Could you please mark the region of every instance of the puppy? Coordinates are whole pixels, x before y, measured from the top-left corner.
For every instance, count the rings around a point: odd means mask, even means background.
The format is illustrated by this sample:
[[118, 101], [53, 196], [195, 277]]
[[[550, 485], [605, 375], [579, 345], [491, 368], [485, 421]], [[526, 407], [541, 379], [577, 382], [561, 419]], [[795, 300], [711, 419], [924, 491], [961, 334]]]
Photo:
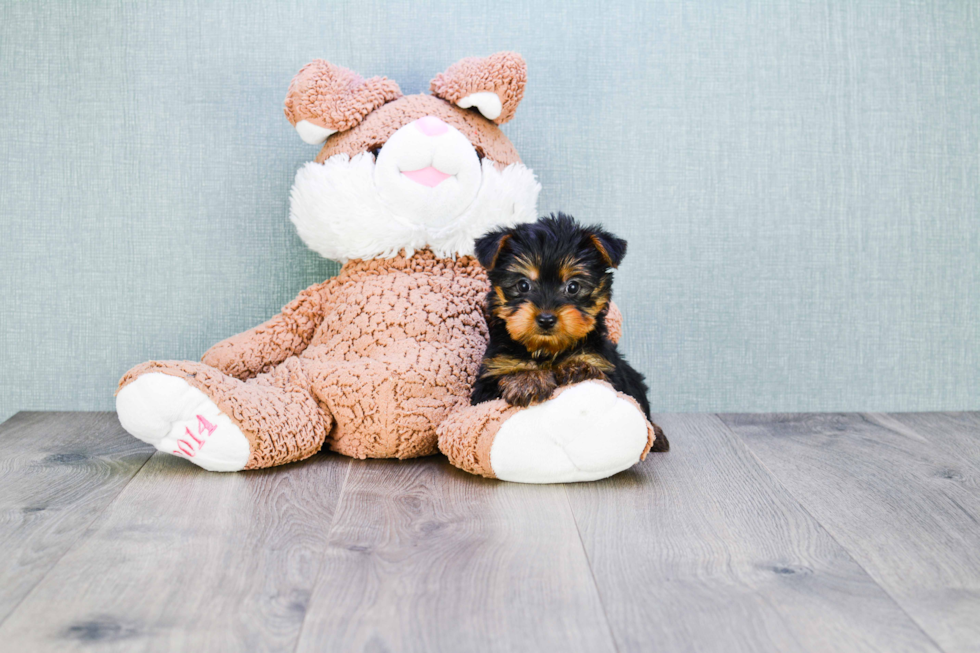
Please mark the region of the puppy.
[[[649, 421], [650, 411], [644, 377], [627, 363], [609, 339], [605, 321], [611, 297], [612, 269], [617, 267], [626, 253], [627, 242], [596, 226], [582, 227], [570, 216], [559, 213], [533, 223], [495, 230], [479, 238], [475, 244], [476, 257], [486, 269], [492, 286], [487, 299], [489, 342], [471, 398], [473, 405], [501, 397], [512, 405], [525, 406], [547, 400], [557, 387], [591, 379], [607, 380], [615, 389], [635, 399]], [[667, 451], [670, 445], [657, 425], [653, 451]]]

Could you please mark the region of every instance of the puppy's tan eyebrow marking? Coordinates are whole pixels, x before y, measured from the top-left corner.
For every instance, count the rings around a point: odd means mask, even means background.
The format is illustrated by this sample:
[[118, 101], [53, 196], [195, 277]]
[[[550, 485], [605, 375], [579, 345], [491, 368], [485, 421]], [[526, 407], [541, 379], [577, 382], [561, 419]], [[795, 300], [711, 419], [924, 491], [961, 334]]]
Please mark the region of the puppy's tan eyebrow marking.
[[571, 279], [577, 276], [586, 276], [588, 272], [587, 268], [575, 257], [566, 257], [561, 262], [559, 268], [559, 274], [562, 282], [566, 282]]
[[539, 280], [540, 273], [538, 264], [528, 259], [524, 254], [516, 258], [507, 268], [510, 272], [524, 276], [533, 281]]

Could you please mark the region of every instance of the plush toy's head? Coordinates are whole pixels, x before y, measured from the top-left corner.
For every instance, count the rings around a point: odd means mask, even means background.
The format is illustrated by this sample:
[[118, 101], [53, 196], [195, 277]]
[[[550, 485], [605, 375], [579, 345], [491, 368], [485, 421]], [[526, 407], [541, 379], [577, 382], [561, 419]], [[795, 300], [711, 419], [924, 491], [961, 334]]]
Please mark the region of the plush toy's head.
[[498, 125], [511, 119], [524, 93], [527, 66], [518, 54], [506, 52], [483, 58], [465, 58], [431, 81], [432, 95], [402, 96], [396, 83], [381, 76], [365, 80], [351, 71], [319, 59], [305, 66], [292, 81], [285, 103], [285, 113], [305, 142], [324, 145], [315, 160], [298, 171], [291, 196], [291, 217], [305, 243], [316, 252], [335, 260], [392, 256], [404, 249], [407, 254], [428, 246], [440, 257], [472, 253], [474, 239], [492, 228], [534, 221], [539, 185]]

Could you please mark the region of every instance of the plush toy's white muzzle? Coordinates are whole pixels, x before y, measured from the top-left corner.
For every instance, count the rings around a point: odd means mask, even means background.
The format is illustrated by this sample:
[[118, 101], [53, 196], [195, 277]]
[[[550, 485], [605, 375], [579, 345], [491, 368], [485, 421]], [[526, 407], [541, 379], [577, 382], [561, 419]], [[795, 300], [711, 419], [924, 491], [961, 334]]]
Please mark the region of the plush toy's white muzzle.
[[387, 207], [417, 224], [441, 228], [454, 220], [472, 203], [480, 188], [482, 174], [479, 158], [470, 141], [456, 129], [434, 116], [426, 116], [402, 127], [393, 134], [379, 152], [375, 168], [375, 183], [382, 201]]

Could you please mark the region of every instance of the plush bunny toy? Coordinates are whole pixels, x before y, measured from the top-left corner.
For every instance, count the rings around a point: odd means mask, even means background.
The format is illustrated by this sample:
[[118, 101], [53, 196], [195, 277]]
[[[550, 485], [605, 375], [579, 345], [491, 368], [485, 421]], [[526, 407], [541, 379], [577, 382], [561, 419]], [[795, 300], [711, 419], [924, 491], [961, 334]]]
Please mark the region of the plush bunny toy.
[[637, 463], [650, 448], [654, 433], [633, 401], [600, 382], [587, 382], [559, 390], [548, 402], [521, 410], [496, 401], [471, 407], [468, 397], [488, 338], [482, 309], [489, 282], [472, 254], [474, 239], [491, 228], [535, 220], [539, 184], [497, 125], [511, 120], [523, 95], [527, 68], [519, 54], [505, 53], [459, 61], [431, 82], [432, 95], [403, 96], [396, 83], [382, 77], [367, 79], [320, 59], [305, 66], [291, 82], [284, 113], [306, 143], [324, 145], [315, 160], [298, 171], [291, 195], [291, 219], [305, 243], [321, 255], [345, 263], [337, 276], [307, 289], [268, 322], [214, 345], [199, 362], [153, 361], [136, 366], [122, 378], [116, 399], [120, 423], [135, 437], [208, 470], [225, 471], [264, 468], [307, 458], [324, 447], [357, 458], [408, 458], [444, 452], [455, 466], [480, 475], [521, 482], [563, 482], [603, 478]]

